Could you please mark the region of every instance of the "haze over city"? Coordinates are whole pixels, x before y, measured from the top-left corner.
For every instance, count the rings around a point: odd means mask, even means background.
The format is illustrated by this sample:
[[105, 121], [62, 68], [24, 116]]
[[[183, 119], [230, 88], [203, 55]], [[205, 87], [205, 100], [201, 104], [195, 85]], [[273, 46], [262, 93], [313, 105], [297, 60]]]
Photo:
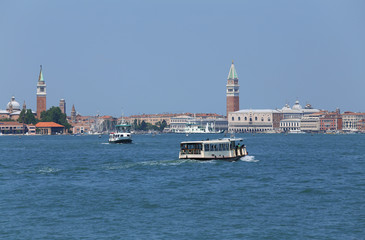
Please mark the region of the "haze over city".
[[56, 1], [1, 1], [0, 6], [0, 28], [2, 35], [0, 39], [0, 76], [1, 82], [0, 109], [5, 108], [13, 94], [20, 103], [26, 102], [29, 108], [36, 109], [36, 87], [39, 71], [39, 65], [43, 65], [44, 78], [47, 83], [47, 107], [57, 106], [61, 98], [66, 98], [68, 115], [73, 103], [82, 115], [102, 114], [115, 116], [145, 113], [178, 112], [214, 112], [225, 115], [227, 77], [231, 61], [234, 60], [240, 84], [240, 108], [280, 108], [288, 102], [291, 106], [297, 98], [303, 105], [310, 103], [317, 108], [335, 110], [364, 111], [365, 63], [365, 1], [182, 1], [176, 4], [165, 1]]

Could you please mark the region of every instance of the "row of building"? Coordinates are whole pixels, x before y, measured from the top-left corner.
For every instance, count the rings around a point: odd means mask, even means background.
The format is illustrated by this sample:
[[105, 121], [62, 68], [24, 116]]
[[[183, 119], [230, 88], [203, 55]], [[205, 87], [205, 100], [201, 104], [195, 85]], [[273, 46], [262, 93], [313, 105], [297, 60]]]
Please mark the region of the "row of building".
[[[244, 133], [257, 133], [290, 132], [294, 133], [301, 132], [329, 132], [333, 131], [356, 132], [365, 132], [365, 113], [361, 113], [345, 112], [341, 114], [339, 110], [332, 112], [314, 108], [308, 103], [303, 109], [297, 100], [291, 108], [287, 103], [282, 109], [239, 109], [239, 84], [238, 77], [233, 60], [232, 62], [227, 78], [226, 93], [227, 104], [226, 111], [226, 116], [213, 113], [200, 113], [194, 114], [190, 113], [178, 114], [174, 113], [133, 115], [122, 119], [132, 123], [136, 122], [141, 123], [142, 121], [155, 125], [159, 123], [166, 122], [167, 126], [164, 132], [180, 132], [189, 125], [193, 124], [203, 128], [208, 125], [216, 131], [220, 131]], [[71, 112], [71, 115], [67, 117], [68, 122], [72, 125], [72, 134], [97, 134], [107, 132], [113, 129], [116, 124], [121, 121], [121, 118], [115, 118], [111, 116], [82, 116], [77, 113], [73, 104]], [[58, 134], [65, 133], [61, 125], [57, 126], [52, 123], [40, 123], [34, 126], [30, 125], [25, 125], [14, 122], [0, 122], [0, 129], [2, 134], [11, 133], [19, 133], [23, 132], [46, 134]], [[41, 68], [37, 84], [37, 111], [32, 113], [39, 119], [41, 112], [46, 110], [46, 84], [43, 78], [42, 67]], [[17, 120], [22, 110], [26, 108], [25, 101], [21, 110], [19, 103], [12, 97], [5, 110], [0, 110], [0, 119]], [[66, 113], [66, 103], [64, 99], [61, 99], [59, 105], [62, 113]]]
[[361, 113], [345, 112], [341, 114], [339, 110], [332, 112], [325, 111], [313, 108], [309, 103], [303, 109], [298, 100], [291, 108], [287, 103], [282, 109], [239, 109], [239, 88], [238, 77], [233, 61], [228, 75], [226, 88], [227, 108], [228, 132], [290, 132], [294, 133], [303, 132], [329, 132], [333, 131], [356, 132], [364, 132], [365, 113]]

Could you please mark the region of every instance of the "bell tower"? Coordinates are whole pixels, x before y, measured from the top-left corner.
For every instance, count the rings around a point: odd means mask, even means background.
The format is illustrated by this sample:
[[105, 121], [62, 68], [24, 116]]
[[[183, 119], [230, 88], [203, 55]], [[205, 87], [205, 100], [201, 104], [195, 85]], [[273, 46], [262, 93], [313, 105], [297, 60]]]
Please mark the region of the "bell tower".
[[41, 112], [46, 111], [46, 84], [43, 78], [42, 69], [42, 64], [40, 67], [40, 72], [38, 81], [37, 86], [37, 117], [39, 120], [41, 116]]
[[239, 111], [239, 91], [238, 76], [235, 68], [233, 60], [232, 62], [227, 80], [226, 90], [227, 104], [227, 109], [226, 107], [227, 113], [227, 117], [228, 119], [228, 114], [231, 112]]

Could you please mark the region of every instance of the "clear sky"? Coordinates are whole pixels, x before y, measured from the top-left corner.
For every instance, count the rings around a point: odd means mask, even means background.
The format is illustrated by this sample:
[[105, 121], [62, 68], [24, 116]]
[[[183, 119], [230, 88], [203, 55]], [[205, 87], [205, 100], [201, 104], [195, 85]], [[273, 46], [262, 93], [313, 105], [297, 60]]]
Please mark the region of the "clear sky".
[[226, 106], [225, 86], [231, 61], [234, 60], [240, 83], [240, 108], [280, 108], [288, 102], [291, 106], [297, 98], [302, 105], [309, 103], [318, 108], [332, 110], [338, 107], [343, 111], [365, 111], [365, 0], [311, 0], [205, 1], [194, 0], [166, 1], [118, 1], [65, 0], [59, 1], [37, 0], [0, 0], [0, 109], [4, 109], [13, 94], [21, 105], [25, 99], [28, 108], [36, 109], [36, 85], [41, 63], [47, 87], [47, 108], [58, 105], [61, 98], [66, 100], [68, 114], [73, 103], [81, 115], [101, 114], [114, 116], [147, 113], [180, 112], [213, 112], [225, 114]]

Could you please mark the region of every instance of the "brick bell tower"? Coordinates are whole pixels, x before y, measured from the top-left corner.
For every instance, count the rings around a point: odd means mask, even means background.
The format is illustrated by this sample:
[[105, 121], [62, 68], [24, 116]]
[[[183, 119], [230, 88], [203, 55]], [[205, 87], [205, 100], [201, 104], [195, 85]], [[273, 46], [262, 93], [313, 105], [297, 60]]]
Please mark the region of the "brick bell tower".
[[43, 78], [42, 69], [42, 64], [40, 67], [40, 72], [38, 81], [37, 86], [37, 118], [40, 119], [41, 117], [41, 112], [46, 111], [46, 84]]
[[238, 77], [235, 68], [233, 60], [229, 71], [229, 76], [228, 74], [226, 89], [227, 89], [226, 93], [227, 99], [227, 119], [228, 117], [228, 113], [232, 112], [239, 111], [239, 90]]

